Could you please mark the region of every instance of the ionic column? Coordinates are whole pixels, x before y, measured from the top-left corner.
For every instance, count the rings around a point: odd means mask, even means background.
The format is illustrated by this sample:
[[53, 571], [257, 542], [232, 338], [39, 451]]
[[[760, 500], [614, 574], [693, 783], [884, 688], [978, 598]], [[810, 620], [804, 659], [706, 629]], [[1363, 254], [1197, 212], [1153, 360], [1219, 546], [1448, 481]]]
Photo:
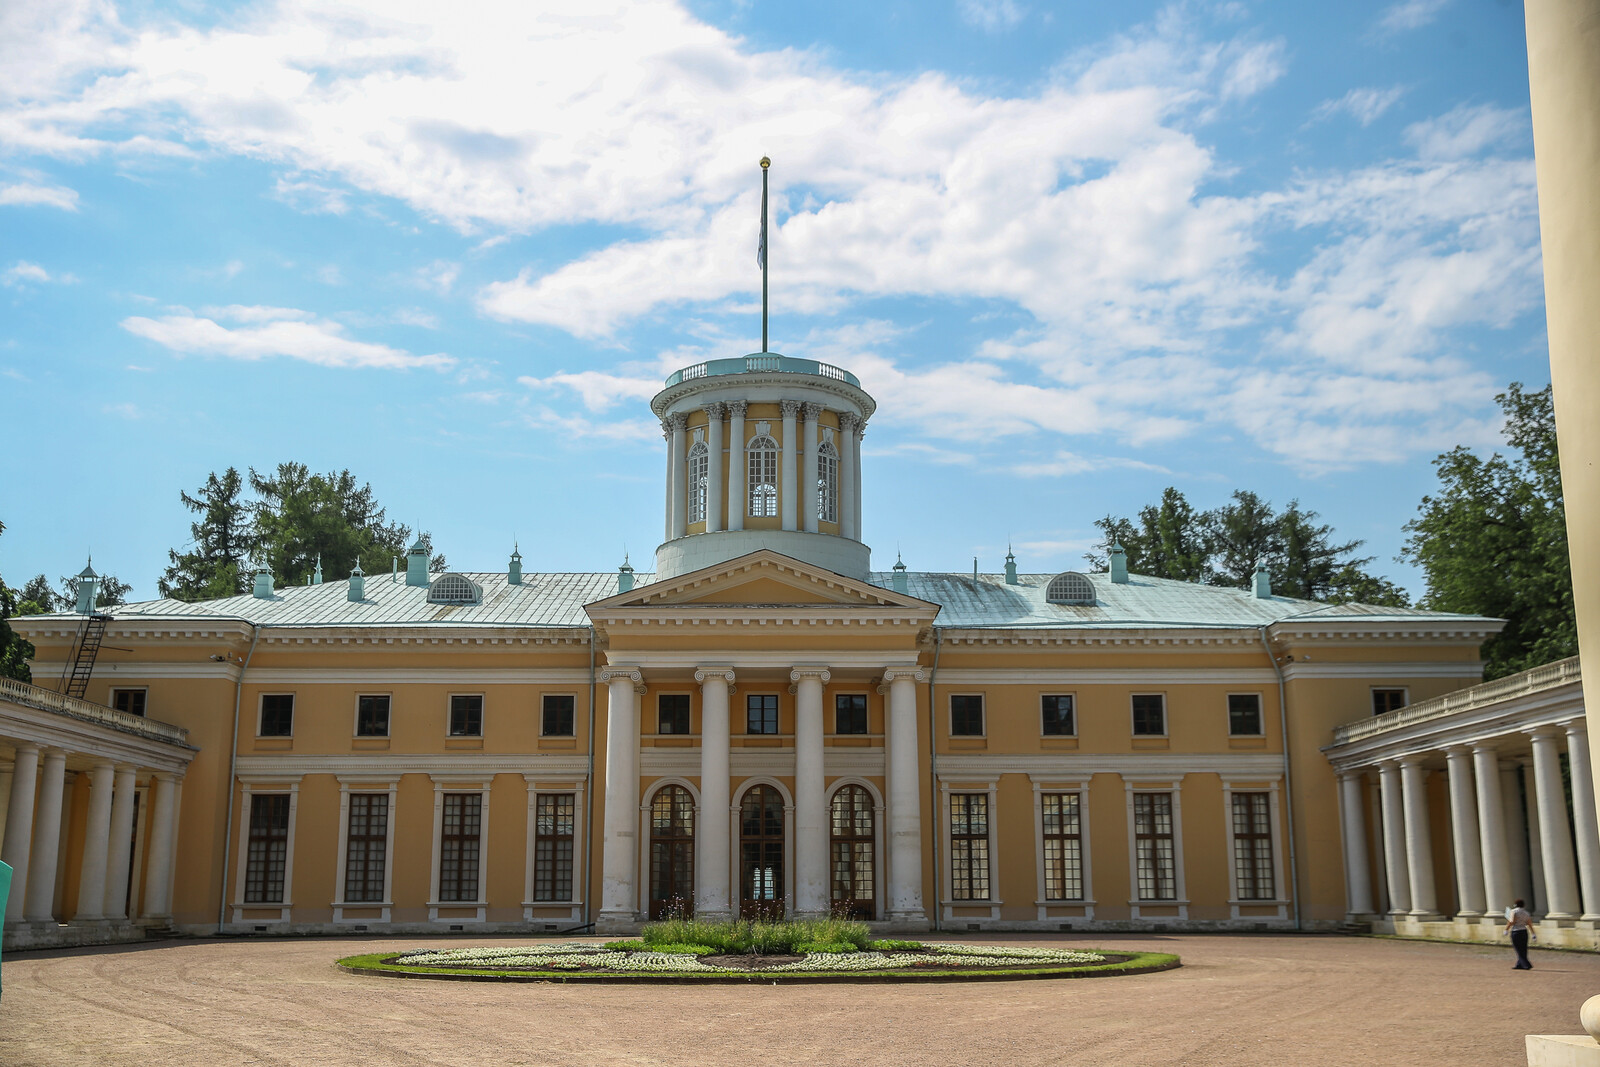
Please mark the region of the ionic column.
[[1485, 890], [1485, 914], [1491, 918], [1502, 913], [1514, 898], [1505, 824], [1505, 812], [1497, 757], [1493, 744], [1479, 743], [1473, 746], [1473, 758], [1477, 791], [1479, 823], [1479, 843], [1482, 860]]
[[800, 409], [800, 401], [780, 400], [780, 409], [782, 417], [781, 468], [781, 528], [789, 532], [798, 529], [796, 522], [797, 488], [798, 479], [796, 447], [796, 418]]
[[18, 743], [16, 747], [15, 763], [7, 812], [5, 838], [0, 856], [13, 870], [13, 877], [7, 901], [5, 916], [8, 921], [15, 922], [22, 919], [30, 865], [30, 857], [39, 764], [39, 747], [29, 743]]
[[667, 422], [671, 432], [670, 461], [670, 477], [669, 481], [671, 497], [670, 505], [671, 525], [669, 540], [684, 537], [687, 530], [687, 484], [685, 435], [687, 426], [687, 414], [675, 413], [668, 416]]
[[1600, 920], [1600, 829], [1597, 825], [1594, 788], [1585, 719], [1579, 718], [1562, 724], [1567, 733], [1577, 857], [1583, 904], [1583, 920]]
[[1456, 746], [1447, 750], [1448, 779], [1458, 907], [1457, 917], [1471, 919], [1479, 918], [1485, 913], [1485, 890], [1478, 810], [1472, 778], [1471, 751], [1465, 746]]
[[696, 915], [713, 919], [727, 918], [732, 915], [730, 875], [730, 688], [737, 678], [732, 668], [714, 667], [697, 669], [694, 676], [702, 688], [701, 719], [700, 818], [695, 830], [696, 852]]
[[671, 440], [671, 429], [669, 423], [663, 419], [661, 426], [663, 437], [665, 442], [666, 468], [663, 484], [664, 492], [664, 507], [663, 511], [664, 523], [664, 541], [673, 539], [674, 520], [673, 507], [673, 474], [675, 467], [674, 451]]
[[853, 496], [854, 506], [855, 540], [862, 540], [864, 520], [862, 487], [864, 480], [861, 459], [861, 440], [865, 431], [866, 422], [864, 418], [858, 422], [853, 440], [853, 449], [852, 468], [855, 475]]
[[798, 918], [824, 917], [829, 913], [831, 902], [828, 856], [829, 836], [828, 812], [825, 795], [823, 686], [830, 680], [830, 671], [820, 667], [797, 667], [791, 671], [790, 679], [796, 685], [797, 711], [795, 738], [795, 910]]
[[839, 415], [840, 429], [839, 465], [840, 471], [839, 486], [840, 536], [855, 540], [860, 539], [857, 521], [855, 490], [857, 481], [855, 434], [860, 420], [854, 413], [844, 412]]
[[1339, 774], [1347, 900], [1347, 909], [1351, 917], [1374, 914], [1373, 908], [1362, 793], [1363, 773], [1358, 770]]
[[129, 765], [120, 765], [116, 767], [110, 823], [110, 832], [105, 891], [102, 912], [107, 919], [123, 920], [127, 918], [127, 910], [136, 781], [136, 769]]
[[79, 921], [95, 921], [103, 919], [112, 810], [112, 797], [115, 768], [110, 761], [95, 763], [90, 773], [90, 798], [85, 824], [85, 835], [77, 906], [74, 918]]
[[746, 453], [747, 438], [744, 423], [748, 402], [740, 400], [728, 403], [727, 407], [730, 418], [730, 429], [727, 507], [727, 529], [731, 531], [743, 530], [748, 506], [748, 491], [747, 486], [748, 464]]
[[1374, 772], [1366, 776], [1365, 784], [1368, 804], [1372, 815], [1372, 823], [1376, 833], [1372, 840], [1372, 847], [1378, 878], [1375, 887], [1375, 903], [1378, 914], [1389, 914], [1391, 909], [1388, 892], [1388, 880], [1384, 830], [1382, 820], [1383, 805], [1380, 775]]
[[805, 454], [800, 489], [800, 508], [804, 532], [818, 532], [818, 501], [817, 484], [819, 476], [818, 450], [819, 446], [819, 428], [818, 419], [823, 409], [819, 403], [806, 402], [803, 406], [805, 420], [804, 441]]
[[601, 909], [596, 919], [609, 933], [632, 927], [637, 918], [638, 904], [637, 888], [639, 803], [638, 792], [638, 719], [635, 687], [643, 684], [639, 670], [610, 668], [601, 671], [597, 679], [608, 686], [601, 890]]
[[894, 668], [886, 671], [880, 693], [887, 687], [886, 778], [888, 797], [888, 917], [891, 921], [920, 924], [926, 922], [922, 893], [922, 852], [918, 722], [915, 685], [925, 677], [920, 668]]
[[[151, 825], [151, 841], [148, 852], [142, 918], [159, 921], [171, 919], [171, 879], [177, 824], [176, 786], [174, 774], [163, 772], [153, 774], [153, 793]], [[240, 841], [239, 848], [247, 847], [247, 842]]]
[[1405, 834], [1411, 901], [1410, 916], [1420, 920], [1437, 918], [1438, 914], [1426, 786], [1426, 770], [1422, 765], [1423, 755], [1412, 755], [1401, 760], [1401, 776], [1405, 822]]
[[1533, 853], [1532, 835], [1536, 830], [1536, 819], [1529, 819], [1524, 807], [1518, 773], [1520, 760], [1504, 759], [1499, 762], [1502, 801], [1504, 808], [1508, 863], [1511, 871], [1512, 899], [1524, 899], [1529, 911], [1534, 911], [1543, 897], [1542, 877], [1540, 873], [1537, 891], [1532, 879], [1532, 872], [1537, 865]]
[[705, 405], [703, 409], [708, 419], [708, 442], [709, 454], [705, 532], [717, 532], [723, 529], [724, 486], [723, 467], [725, 460], [723, 453], [723, 419], [726, 406], [719, 402]]
[[49, 749], [44, 754], [34, 826], [34, 843], [28, 875], [24, 918], [31, 922], [55, 922], [54, 901], [58, 863], [66, 754], [61, 750]]
[[1560, 767], [1557, 737], [1561, 733], [1556, 727], [1541, 727], [1530, 732], [1533, 748], [1533, 762], [1544, 878], [1548, 899], [1544, 918], [1561, 920], [1576, 918], [1581, 910], [1573, 852]]
[[1411, 906], [1411, 894], [1408, 875], [1405, 807], [1402, 798], [1401, 774], [1399, 765], [1392, 760], [1379, 765], [1380, 777], [1385, 868], [1391, 915], [1397, 916], [1409, 913]]

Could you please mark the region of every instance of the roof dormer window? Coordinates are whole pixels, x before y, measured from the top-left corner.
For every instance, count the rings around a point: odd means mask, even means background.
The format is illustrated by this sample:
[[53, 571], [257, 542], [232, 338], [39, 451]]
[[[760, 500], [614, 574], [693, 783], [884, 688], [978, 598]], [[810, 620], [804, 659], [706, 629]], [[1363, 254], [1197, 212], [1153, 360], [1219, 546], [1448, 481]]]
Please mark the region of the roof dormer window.
[[1048, 602], [1054, 604], [1092, 606], [1097, 602], [1092, 582], [1085, 575], [1075, 572], [1063, 572], [1052, 579], [1047, 587], [1046, 598]]
[[427, 602], [437, 604], [478, 604], [481, 600], [481, 587], [463, 575], [456, 573], [446, 573], [435, 578], [429, 586]]

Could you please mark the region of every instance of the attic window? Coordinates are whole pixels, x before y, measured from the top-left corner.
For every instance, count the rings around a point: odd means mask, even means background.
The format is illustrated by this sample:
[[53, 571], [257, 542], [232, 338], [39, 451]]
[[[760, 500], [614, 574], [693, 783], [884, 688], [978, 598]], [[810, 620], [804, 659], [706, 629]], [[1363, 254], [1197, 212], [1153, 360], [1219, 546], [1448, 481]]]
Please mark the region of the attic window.
[[1049, 603], [1058, 604], [1092, 606], [1097, 602], [1093, 586], [1087, 577], [1077, 572], [1063, 572], [1052, 579], [1047, 588], [1046, 598]]
[[465, 576], [455, 573], [446, 573], [435, 579], [429, 586], [428, 602], [439, 604], [477, 604], [481, 598], [481, 588]]

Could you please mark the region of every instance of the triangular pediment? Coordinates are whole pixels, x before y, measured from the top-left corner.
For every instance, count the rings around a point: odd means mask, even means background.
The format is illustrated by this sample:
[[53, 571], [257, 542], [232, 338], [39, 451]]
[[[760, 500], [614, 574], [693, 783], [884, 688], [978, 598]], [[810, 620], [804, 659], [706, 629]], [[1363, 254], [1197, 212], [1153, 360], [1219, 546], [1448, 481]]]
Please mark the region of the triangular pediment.
[[591, 615], [635, 609], [703, 607], [707, 609], [763, 607], [777, 609], [858, 608], [937, 612], [937, 605], [809, 564], [766, 548], [738, 558], [631, 590], [585, 606]]

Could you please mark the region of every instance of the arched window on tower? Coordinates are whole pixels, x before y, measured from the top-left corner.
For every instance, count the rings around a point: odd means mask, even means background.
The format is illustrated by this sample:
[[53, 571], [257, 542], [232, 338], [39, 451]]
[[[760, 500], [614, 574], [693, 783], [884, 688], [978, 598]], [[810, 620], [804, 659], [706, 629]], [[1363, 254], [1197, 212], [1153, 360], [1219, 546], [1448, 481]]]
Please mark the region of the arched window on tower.
[[709, 466], [709, 447], [701, 440], [695, 443], [688, 453], [688, 523], [706, 522]]
[[779, 454], [777, 442], [769, 436], [759, 434], [748, 442], [746, 450], [748, 461], [748, 516], [753, 517], [778, 517], [778, 494], [777, 490]]
[[837, 523], [838, 517], [839, 456], [830, 432], [828, 438], [818, 448], [817, 515], [818, 520]]

